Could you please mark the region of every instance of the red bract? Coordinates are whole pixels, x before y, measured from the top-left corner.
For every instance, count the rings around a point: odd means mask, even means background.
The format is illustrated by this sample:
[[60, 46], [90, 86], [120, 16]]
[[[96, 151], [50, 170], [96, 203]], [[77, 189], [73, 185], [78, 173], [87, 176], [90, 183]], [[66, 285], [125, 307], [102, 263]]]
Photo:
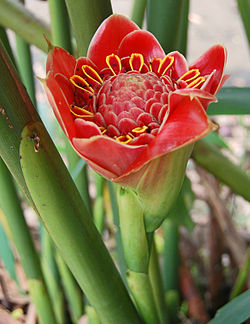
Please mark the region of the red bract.
[[[188, 67], [185, 59], [179, 52], [172, 52], [166, 55], [156, 39], [150, 32], [140, 30], [131, 20], [119, 15], [112, 15], [101, 24], [90, 44], [87, 57], [81, 57], [77, 60], [62, 49], [57, 47], [50, 51], [47, 62], [46, 91], [58, 121], [77, 152], [83, 158], [99, 173], [115, 182], [135, 188], [143, 196], [152, 189], [152, 173], [154, 168], [153, 182], [157, 180], [157, 172], [163, 176], [164, 171], [163, 159], [167, 170], [166, 156], [176, 156], [170, 152], [178, 151], [191, 144], [212, 131], [215, 127], [207, 117], [205, 111], [209, 103], [217, 100], [214, 96], [219, 90], [226, 78], [223, 73], [227, 51], [220, 45], [214, 46]], [[185, 165], [191, 150], [183, 163]], [[157, 163], [162, 166], [155, 168]], [[183, 179], [183, 170], [180, 178]]]

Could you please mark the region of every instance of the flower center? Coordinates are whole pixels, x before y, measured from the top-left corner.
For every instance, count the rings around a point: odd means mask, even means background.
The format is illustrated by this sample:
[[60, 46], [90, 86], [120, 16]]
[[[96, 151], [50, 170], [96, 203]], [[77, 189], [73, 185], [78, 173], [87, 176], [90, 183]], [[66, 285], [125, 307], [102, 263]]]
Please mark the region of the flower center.
[[116, 55], [112, 54], [106, 57], [106, 61], [107, 67], [98, 73], [94, 68], [88, 65], [83, 65], [80, 73], [73, 75], [70, 79], [75, 89], [74, 98], [74, 102], [70, 107], [71, 112], [74, 117], [94, 122], [99, 128], [101, 132], [104, 136], [108, 136], [124, 144], [136, 145], [147, 144], [156, 136], [159, 130], [160, 126], [167, 117], [168, 113], [168, 93], [180, 88], [199, 88], [205, 81], [205, 77], [201, 76], [198, 69], [194, 69], [190, 70], [176, 80], [172, 77], [174, 70], [174, 56], [167, 56], [163, 59], [158, 58], [151, 60], [149, 65], [145, 64], [142, 54], [133, 53], [130, 57], [126, 57], [121, 59]]

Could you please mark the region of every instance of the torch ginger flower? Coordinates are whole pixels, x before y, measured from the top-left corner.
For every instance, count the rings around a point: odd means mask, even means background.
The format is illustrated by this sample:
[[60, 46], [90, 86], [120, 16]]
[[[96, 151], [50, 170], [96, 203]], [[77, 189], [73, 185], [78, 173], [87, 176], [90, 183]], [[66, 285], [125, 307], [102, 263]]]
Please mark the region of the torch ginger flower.
[[227, 53], [222, 45], [213, 46], [189, 67], [183, 55], [175, 51], [166, 55], [158, 42], [150, 32], [144, 31], [124, 16], [112, 15], [103, 22], [92, 39], [86, 57], [75, 58], [61, 48], [55, 47], [50, 51], [47, 62], [47, 77], [45, 81], [45, 89], [49, 100], [58, 121], [77, 153], [95, 170], [103, 176], [113, 181], [135, 189], [144, 206], [146, 226], [149, 232], [159, 226], [179, 192], [183, 179], [187, 162], [192, 150], [192, 144], [213, 130], [215, 126], [207, 117], [205, 110], [210, 102], [216, 101], [215, 95], [221, 87], [227, 76], [222, 77]]

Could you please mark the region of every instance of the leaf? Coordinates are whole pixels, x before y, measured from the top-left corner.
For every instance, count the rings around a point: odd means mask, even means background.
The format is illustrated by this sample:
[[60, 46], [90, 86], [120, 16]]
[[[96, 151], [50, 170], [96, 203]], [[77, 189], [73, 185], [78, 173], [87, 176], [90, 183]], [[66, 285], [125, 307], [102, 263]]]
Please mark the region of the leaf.
[[250, 114], [250, 88], [248, 87], [241, 88], [237, 87], [226, 87], [221, 89], [217, 96], [218, 100], [218, 102], [216, 103], [212, 103], [209, 107], [207, 111], [208, 116], [209, 115], [225, 115], [229, 114], [230, 115], [234, 114], [239, 115], [246, 114]]
[[224, 140], [219, 134], [215, 132], [211, 132], [211, 133], [207, 135], [204, 139], [206, 141], [216, 145], [217, 147], [221, 148], [225, 148], [229, 150], [230, 150], [230, 148]]
[[250, 318], [250, 290], [248, 290], [236, 298], [235, 298], [217, 311], [215, 318], [211, 320], [208, 324], [239, 324]]

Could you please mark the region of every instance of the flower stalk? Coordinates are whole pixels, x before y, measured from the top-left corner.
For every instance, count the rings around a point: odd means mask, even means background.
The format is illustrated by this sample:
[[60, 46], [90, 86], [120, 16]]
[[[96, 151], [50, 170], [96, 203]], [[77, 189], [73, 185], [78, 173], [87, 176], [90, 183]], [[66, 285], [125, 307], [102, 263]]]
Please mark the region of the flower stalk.
[[148, 271], [149, 267], [150, 249], [144, 224], [144, 218], [142, 206], [135, 192], [129, 189], [121, 188], [118, 194], [118, 200], [120, 220], [120, 226], [124, 252], [127, 266], [127, 282], [138, 309], [145, 322], [149, 324], [160, 323], [155, 302], [152, 288]]

